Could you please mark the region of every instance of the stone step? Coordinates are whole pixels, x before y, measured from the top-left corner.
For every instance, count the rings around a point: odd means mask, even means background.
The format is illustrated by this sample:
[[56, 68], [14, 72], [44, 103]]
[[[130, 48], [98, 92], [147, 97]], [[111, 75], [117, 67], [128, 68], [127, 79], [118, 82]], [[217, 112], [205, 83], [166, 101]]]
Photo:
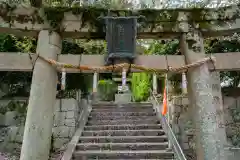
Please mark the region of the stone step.
[[174, 156], [173, 152], [168, 152], [164, 150], [154, 150], [148, 151], [150, 150], [131, 151], [127, 151], [117, 150], [113, 151], [109, 150], [91, 150], [89, 151], [78, 151], [74, 152], [74, 158], [85, 159], [91, 158], [100, 159], [104, 158], [107, 159], [111, 158], [112, 159], [120, 158], [123, 159], [139, 159], [152, 158], [157, 159], [174, 158]]
[[[147, 159], [143, 158], [145, 159], [142, 158], [140, 159], [136, 159], [139, 160], [177, 160], [175, 159], [171, 159], [173, 158], [168, 159], [164, 158], [165, 159]], [[107, 159], [101, 158], [99, 159], [98, 157], [98, 160], [126, 160], [124, 159], [119, 158], [115, 159]], [[95, 159], [87, 159], [90, 160], [97, 160]], [[137, 160], [135, 159], [127, 159], [130, 160]]]
[[148, 129], [160, 129], [163, 127], [159, 124], [148, 124], [132, 125], [127, 125], [123, 124], [125, 125], [101, 125], [101, 126], [99, 125], [85, 126], [85, 130], [87, 131], [90, 130], [94, 131], [101, 130], [136, 130], [141, 129], [139, 130]]
[[92, 110], [93, 114], [95, 112], [145, 112], [149, 113], [150, 112], [154, 112], [153, 108], [141, 108], [133, 107], [135, 108], [131, 107], [129, 108], [123, 107], [125, 108], [121, 108], [115, 107], [117, 108], [107, 108], [109, 109], [104, 108], [100, 108], [96, 109], [98, 108], [93, 108]]
[[136, 124], [134, 125], [141, 124], [159, 124], [159, 122], [156, 118], [156, 120], [147, 120], [141, 119], [143, 120], [89, 120], [87, 123], [87, 125], [115, 125], [119, 124], [117, 125], [128, 124]]
[[122, 108], [126, 108], [126, 109], [130, 108], [145, 109], [153, 108], [154, 107], [150, 104], [151, 105], [129, 105], [131, 106], [127, 105], [114, 105], [104, 106], [106, 105], [100, 106], [94, 106], [93, 104], [92, 108], [95, 109], [107, 109]]
[[157, 114], [153, 112], [92, 112], [91, 111], [90, 116], [98, 117], [113, 116], [154, 116]]
[[143, 119], [155, 119], [158, 117], [154, 116], [109, 116], [101, 117], [93, 116], [89, 116], [88, 119], [91, 120], [118, 120], [122, 119], [123, 120], [130, 119], [134, 120]]
[[120, 106], [127, 107], [152, 107], [152, 104], [150, 103], [132, 103], [120, 104], [114, 103], [105, 102], [101, 103], [92, 103], [92, 107], [116, 107]]
[[165, 134], [163, 130], [159, 130], [159, 129], [157, 130], [100, 130], [96, 132], [97, 131], [84, 131], [82, 132], [82, 136], [160, 136]]
[[165, 135], [161, 135], [163, 136], [97, 136], [99, 137], [91, 136], [87, 137], [87, 136], [79, 138], [79, 143], [139, 143], [146, 142], [153, 143], [166, 142], [167, 140], [167, 136]]
[[160, 143], [81, 143], [77, 144], [76, 149], [77, 150], [162, 150], [167, 149], [168, 145], [168, 143], [167, 142], [164, 142]]
[[127, 103], [125, 104], [118, 104], [118, 106], [122, 106], [131, 107], [140, 107], [144, 106], [145, 108], [145, 106], [148, 107], [152, 107], [153, 106], [152, 103]]
[[91, 116], [87, 119], [90, 120], [100, 121], [105, 120], [144, 120], [142, 119], [147, 120], [155, 120], [158, 118], [155, 116], [114, 116], [116, 117], [112, 116], [98, 117]]
[[[139, 160], [177, 160], [175, 159], [171, 159], [173, 158], [168, 159], [164, 158], [165, 159], [147, 159], [143, 158], [145, 159], [142, 158], [140, 159], [136, 159]], [[124, 159], [119, 158], [115, 159], [110, 159], [98, 158], [98, 160], [126, 160]], [[89, 159], [88, 157], [88, 160], [97, 160], [95, 159], [90, 159], [92, 158]], [[130, 160], [137, 160], [135, 159], [127, 159]], [[74, 159], [73, 158], [73, 160], [74, 160]]]

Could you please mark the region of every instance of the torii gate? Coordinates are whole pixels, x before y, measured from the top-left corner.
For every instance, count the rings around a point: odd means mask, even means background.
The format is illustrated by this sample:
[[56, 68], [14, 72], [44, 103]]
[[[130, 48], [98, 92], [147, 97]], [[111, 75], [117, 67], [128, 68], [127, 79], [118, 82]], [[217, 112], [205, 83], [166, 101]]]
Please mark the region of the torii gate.
[[[55, 8], [43, 8], [25, 7], [19, 6], [14, 8], [2, 3], [0, 6], [0, 22], [7, 25], [0, 27], [0, 32], [14, 34], [20, 36], [29, 36], [38, 37], [37, 52], [40, 56], [50, 59], [77, 65], [80, 57], [79, 55], [60, 55], [62, 38], [81, 38], [104, 39], [106, 35], [102, 31], [102, 27], [97, 20], [98, 17], [107, 15], [116, 16], [125, 16], [134, 15], [146, 17], [146, 22], [142, 23], [138, 31], [137, 38], [167, 39], [172, 38], [179, 38], [181, 42], [181, 50], [184, 55], [178, 56], [168, 56], [168, 62], [169, 66], [176, 67], [186, 64], [192, 63], [206, 56], [204, 51], [203, 42], [203, 37], [230, 35], [240, 30], [239, 6], [234, 6], [217, 9], [194, 9], [154, 10], [146, 9], [133, 11], [127, 10], [116, 10], [81, 8], [65, 8], [60, 10]], [[34, 66], [30, 96], [21, 155], [21, 160], [47, 160], [49, 155], [50, 141], [53, 119], [52, 120], [56, 91], [56, 70], [45, 62], [33, 55], [33, 59], [37, 61], [33, 63], [27, 54], [14, 54], [0, 53], [0, 71], [31, 71], [34, 64]], [[218, 72], [214, 79], [208, 65], [207, 63], [197, 68], [190, 69], [187, 73], [189, 98], [191, 105], [194, 109], [193, 115], [197, 132], [197, 153], [198, 159], [214, 160], [227, 159], [221, 153], [224, 149], [223, 145], [226, 140], [225, 131], [218, 128], [216, 117], [211, 115], [217, 115], [216, 106], [223, 104], [213, 104], [213, 93], [210, 84], [213, 79], [220, 85], [219, 76]], [[216, 58], [215, 70], [234, 70], [239, 69], [238, 65], [239, 53], [226, 53], [222, 54], [214, 54]], [[137, 56], [135, 63], [143, 65], [147, 67], [153, 67], [161, 69], [166, 69], [167, 63], [164, 56], [152, 55], [150, 56]], [[81, 64], [92, 66], [105, 64], [103, 55], [83, 55]], [[77, 72], [77, 70], [69, 69], [65, 72]], [[89, 17], [89, 11], [93, 12], [92, 17]], [[216, 94], [221, 95], [220, 89]], [[221, 139], [221, 143], [217, 142]]]

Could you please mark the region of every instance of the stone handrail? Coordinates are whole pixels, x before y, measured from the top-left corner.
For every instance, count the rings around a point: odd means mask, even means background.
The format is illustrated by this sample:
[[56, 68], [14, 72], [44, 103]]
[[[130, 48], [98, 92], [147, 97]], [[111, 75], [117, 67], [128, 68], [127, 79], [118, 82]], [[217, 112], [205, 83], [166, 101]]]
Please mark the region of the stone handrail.
[[152, 95], [154, 108], [157, 114], [158, 115], [160, 115], [160, 117], [158, 116], [159, 118], [163, 127], [164, 130], [168, 137], [168, 139], [170, 143], [173, 147], [174, 152], [176, 156], [176, 159], [181, 160], [187, 160], [182, 150], [182, 149], [179, 144], [176, 137], [173, 132], [165, 116], [162, 115], [159, 107], [161, 107], [161, 106], [157, 100], [156, 96], [151, 92]]

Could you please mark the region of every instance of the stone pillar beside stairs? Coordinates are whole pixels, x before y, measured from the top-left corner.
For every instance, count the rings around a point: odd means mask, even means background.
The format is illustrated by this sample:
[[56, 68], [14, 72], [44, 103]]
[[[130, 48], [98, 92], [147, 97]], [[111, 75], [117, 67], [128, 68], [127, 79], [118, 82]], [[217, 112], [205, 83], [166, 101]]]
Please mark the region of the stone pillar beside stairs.
[[[219, 141], [219, 135], [221, 131], [219, 130], [218, 125], [217, 110], [215, 106], [214, 101], [211, 83], [212, 78], [207, 63], [205, 63], [195, 68], [188, 69], [187, 76], [187, 81], [189, 101], [191, 108], [194, 121], [193, 121], [195, 129], [196, 141], [196, 151], [198, 160], [225, 160], [227, 159], [223, 153], [224, 148]], [[206, 57], [204, 49], [203, 38], [202, 33], [194, 26], [189, 26], [193, 28], [187, 33], [183, 33], [181, 37], [181, 51], [185, 56], [185, 60], [187, 64], [193, 63]]]
[[[48, 63], [40, 58], [36, 60], [35, 66], [33, 72], [31, 88], [28, 107], [24, 133], [23, 143], [22, 147], [20, 160], [46, 160], [49, 158], [49, 154], [51, 145], [51, 140], [53, 121], [54, 108], [56, 97], [57, 75], [56, 69]], [[47, 30], [42, 30], [39, 34], [38, 39], [37, 50], [36, 52], [41, 56], [55, 60], [57, 60], [57, 55], [61, 53], [62, 46], [62, 42], [61, 38], [59, 34], [55, 32], [50, 32]]]
[[[171, 113], [172, 122], [172, 126], [173, 130], [179, 141], [179, 142], [183, 149], [186, 154], [191, 157], [195, 157], [196, 150], [195, 131], [193, 123], [192, 110], [192, 109], [189, 105], [189, 103], [188, 96], [185, 94], [181, 96], [174, 96], [171, 102], [173, 105], [173, 110]], [[217, 136], [219, 136], [218, 140], [219, 146], [220, 144], [222, 148], [226, 148], [228, 146], [226, 132], [226, 127], [224, 124], [225, 120], [224, 119], [224, 112], [222, 96], [220, 82], [220, 76], [219, 72], [215, 71], [210, 73], [211, 80], [212, 94], [214, 100], [213, 103], [217, 111], [217, 114], [215, 115], [217, 119], [218, 129], [219, 131]], [[231, 160], [233, 156], [231, 156], [230, 151], [226, 149], [221, 151], [222, 156], [228, 158], [228, 160]]]
[[115, 102], [118, 103], [122, 103], [122, 104], [126, 103], [130, 103], [131, 101], [132, 96], [131, 93], [123, 93], [121, 94], [115, 94]]
[[[222, 97], [220, 76], [220, 72], [216, 71], [214, 71], [210, 73], [211, 79], [212, 94], [213, 98], [213, 103], [217, 111], [216, 117], [218, 126], [217, 125], [219, 139], [218, 142], [220, 146], [220, 148], [225, 148], [229, 145], [227, 141], [226, 128], [226, 123], [225, 118], [224, 118], [226, 114], [224, 110], [223, 97]], [[225, 149], [220, 152], [221, 156], [222, 159], [227, 158], [228, 160], [232, 160], [233, 156], [231, 154], [229, 150]]]

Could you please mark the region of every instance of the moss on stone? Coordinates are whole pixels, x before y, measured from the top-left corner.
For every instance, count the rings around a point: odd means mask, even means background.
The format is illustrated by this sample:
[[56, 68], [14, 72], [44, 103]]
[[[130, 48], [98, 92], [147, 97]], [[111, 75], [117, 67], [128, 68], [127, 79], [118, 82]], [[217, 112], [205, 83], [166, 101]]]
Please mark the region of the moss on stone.
[[27, 110], [27, 103], [25, 103], [21, 105], [19, 104], [22, 102], [15, 101], [11, 101], [7, 104], [9, 105], [3, 106], [0, 107], [0, 112], [1, 114], [5, 114], [6, 112], [13, 111], [17, 111], [17, 113], [22, 114], [26, 114]]
[[1, 105], [0, 110], [0, 114], [4, 114], [3, 115], [7, 112], [7, 107], [2, 107]]
[[[145, 17], [146, 21], [142, 23], [140, 28], [149, 27], [151, 31], [159, 30], [160, 27], [164, 31], [174, 31], [175, 25], [179, 23], [178, 17], [180, 12], [185, 12], [188, 16], [190, 22], [198, 23], [198, 26], [203, 29], [209, 29], [216, 25], [222, 25], [227, 23], [223, 21], [233, 20], [239, 17], [239, 8], [227, 7], [215, 9], [194, 8], [186, 9], [164, 9], [160, 10], [152, 9], [130, 10], [112, 10], [93, 6], [75, 7], [47, 7], [40, 9], [35, 8], [31, 8], [34, 12], [30, 15], [14, 15], [14, 11], [16, 8], [16, 6], [12, 6], [4, 2], [0, 2], [0, 17], [6, 22], [11, 23], [15, 21], [22, 23], [29, 23], [27, 22], [43, 24], [45, 20], [45, 22], [49, 23], [53, 30], [64, 31], [64, 29], [62, 25], [62, 21], [66, 12], [71, 13], [76, 16], [80, 16], [83, 18], [81, 20], [82, 28], [86, 26], [91, 26], [90, 30], [93, 29], [98, 32], [102, 31], [104, 24], [103, 22], [99, 20], [99, 17], [110, 16], [141, 16]], [[44, 15], [40, 14], [39, 10], [43, 10]], [[232, 14], [228, 14], [231, 9], [233, 9]]]

